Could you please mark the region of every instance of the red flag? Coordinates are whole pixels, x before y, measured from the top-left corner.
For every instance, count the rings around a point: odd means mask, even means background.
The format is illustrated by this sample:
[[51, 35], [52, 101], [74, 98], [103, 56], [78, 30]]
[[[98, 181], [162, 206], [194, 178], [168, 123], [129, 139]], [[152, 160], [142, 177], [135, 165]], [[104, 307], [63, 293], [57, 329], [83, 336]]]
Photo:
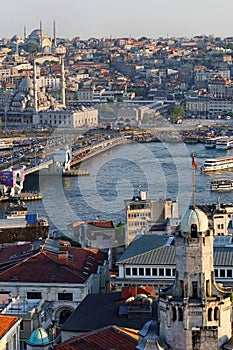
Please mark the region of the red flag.
[[195, 170], [198, 170], [198, 165], [195, 158], [194, 154], [193, 152], [191, 156], [192, 158], [192, 164], [195, 168]]

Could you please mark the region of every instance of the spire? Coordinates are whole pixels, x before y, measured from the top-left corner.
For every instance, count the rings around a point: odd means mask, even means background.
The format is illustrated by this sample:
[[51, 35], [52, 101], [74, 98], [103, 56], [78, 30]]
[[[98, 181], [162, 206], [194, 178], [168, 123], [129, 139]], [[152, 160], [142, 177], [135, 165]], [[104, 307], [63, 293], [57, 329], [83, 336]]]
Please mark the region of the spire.
[[25, 41], [27, 36], [26, 29], [26, 25], [24, 25], [24, 39]]
[[34, 58], [33, 65], [33, 82], [34, 98], [34, 111], [36, 115], [37, 113], [37, 107], [38, 109], [37, 103], [38, 105], [37, 98], [37, 92], [36, 77], [36, 61]]
[[42, 22], [40, 19], [40, 46], [42, 50], [43, 38], [42, 23]]
[[53, 24], [53, 47], [56, 48], [56, 23], [54, 19]]

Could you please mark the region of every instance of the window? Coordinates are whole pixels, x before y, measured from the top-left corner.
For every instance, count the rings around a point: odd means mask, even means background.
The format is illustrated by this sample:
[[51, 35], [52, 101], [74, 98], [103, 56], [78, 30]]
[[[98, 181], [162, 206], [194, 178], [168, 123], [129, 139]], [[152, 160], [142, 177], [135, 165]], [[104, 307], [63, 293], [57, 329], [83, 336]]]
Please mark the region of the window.
[[175, 276], [176, 271], [177, 270], [173, 268], [172, 271], [172, 276]]
[[139, 276], [144, 276], [144, 268], [139, 268]]
[[192, 290], [193, 294], [192, 292], [193, 296], [191, 297], [196, 298], [198, 297], [198, 284], [195, 280], [195, 282], [192, 282]]
[[157, 272], [157, 268], [152, 268], [152, 274], [153, 276], [157, 276], [158, 274]]
[[215, 277], [218, 277], [218, 270], [215, 270]]
[[176, 307], [174, 305], [172, 308], [172, 321], [176, 321], [177, 317], [176, 311]]
[[59, 301], [64, 300], [73, 301], [73, 293], [67, 293], [63, 292], [65, 293], [58, 293], [58, 300], [61, 300]]
[[182, 307], [179, 307], [178, 310], [178, 319], [179, 321], [183, 321], [183, 312]]
[[228, 278], [232, 278], [232, 270], [228, 269], [227, 270], [227, 276]]
[[221, 269], [220, 270], [220, 277], [226, 278], [225, 277], [225, 270]]
[[196, 224], [192, 224], [191, 227], [191, 238], [197, 238], [198, 237], [197, 234], [197, 225]]
[[151, 276], [151, 269], [150, 268], [146, 268], [146, 276]]
[[135, 276], [137, 275], [137, 268], [132, 268], [132, 275]]
[[163, 268], [159, 268], [159, 276], [164, 276], [164, 269]]
[[166, 276], [171, 276], [171, 269], [170, 268], [166, 268]]
[[214, 312], [214, 320], [219, 320], [219, 308], [217, 307], [215, 307]]
[[127, 276], [131, 275], [131, 269], [130, 268], [126, 268], [126, 275], [129, 275]]
[[42, 295], [41, 292], [27, 292], [27, 299], [42, 299]]

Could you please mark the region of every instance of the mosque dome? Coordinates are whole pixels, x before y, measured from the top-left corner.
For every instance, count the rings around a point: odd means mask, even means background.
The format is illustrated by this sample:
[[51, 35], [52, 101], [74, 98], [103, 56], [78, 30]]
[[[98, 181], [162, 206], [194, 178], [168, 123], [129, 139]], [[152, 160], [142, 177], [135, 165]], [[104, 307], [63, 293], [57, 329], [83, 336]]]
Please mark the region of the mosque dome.
[[14, 35], [11, 39], [12, 42], [22, 41], [21, 37], [20, 36], [16, 34], [17, 35]]
[[196, 208], [192, 208], [188, 209], [183, 218], [180, 225], [180, 229], [181, 233], [186, 233], [191, 232], [191, 227], [196, 224], [196, 228], [197, 232], [206, 232], [209, 228], [208, 222], [208, 218], [204, 212], [199, 209], [195, 207]]
[[21, 90], [32, 89], [33, 87], [33, 83], [31, 78], [27, 77], [23, 79], [20, 84], [19, 87]]
[[51, 343], [52, 343], [52, 341], [49, 337], [46, 331], [42, 328], [36, 328], [32, 333], [29, 339], [27, 339], [26, 343], [32, 346], [36, 346], [47, 345]]
[[43, 30], [41, 31], [40, 29], [36, 29], [34, 30], [33, 30], [29, 36], [30, 37], [39, 38], [41, 35], [42, 33], [42, 36], [47, 38], [48, 36]]

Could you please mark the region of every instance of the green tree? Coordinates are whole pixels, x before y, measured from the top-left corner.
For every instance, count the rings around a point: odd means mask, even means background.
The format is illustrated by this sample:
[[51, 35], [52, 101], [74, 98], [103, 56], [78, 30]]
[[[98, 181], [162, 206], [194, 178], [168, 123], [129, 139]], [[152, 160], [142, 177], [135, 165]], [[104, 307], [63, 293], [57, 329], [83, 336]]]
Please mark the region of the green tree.
[[175, 123], [177, 119], [184, 116], [185, 114], [185, 109], [183, 107], [179, 106], [175, 106], [171, 112], [171, 119], [172, 123]]
[[31, 54], [35, 54], [40, 51], [39, 46], [38, 46], [34, 43], [30, 42], [25, 45], [24, 46], [24, 50], [30, 53]]

